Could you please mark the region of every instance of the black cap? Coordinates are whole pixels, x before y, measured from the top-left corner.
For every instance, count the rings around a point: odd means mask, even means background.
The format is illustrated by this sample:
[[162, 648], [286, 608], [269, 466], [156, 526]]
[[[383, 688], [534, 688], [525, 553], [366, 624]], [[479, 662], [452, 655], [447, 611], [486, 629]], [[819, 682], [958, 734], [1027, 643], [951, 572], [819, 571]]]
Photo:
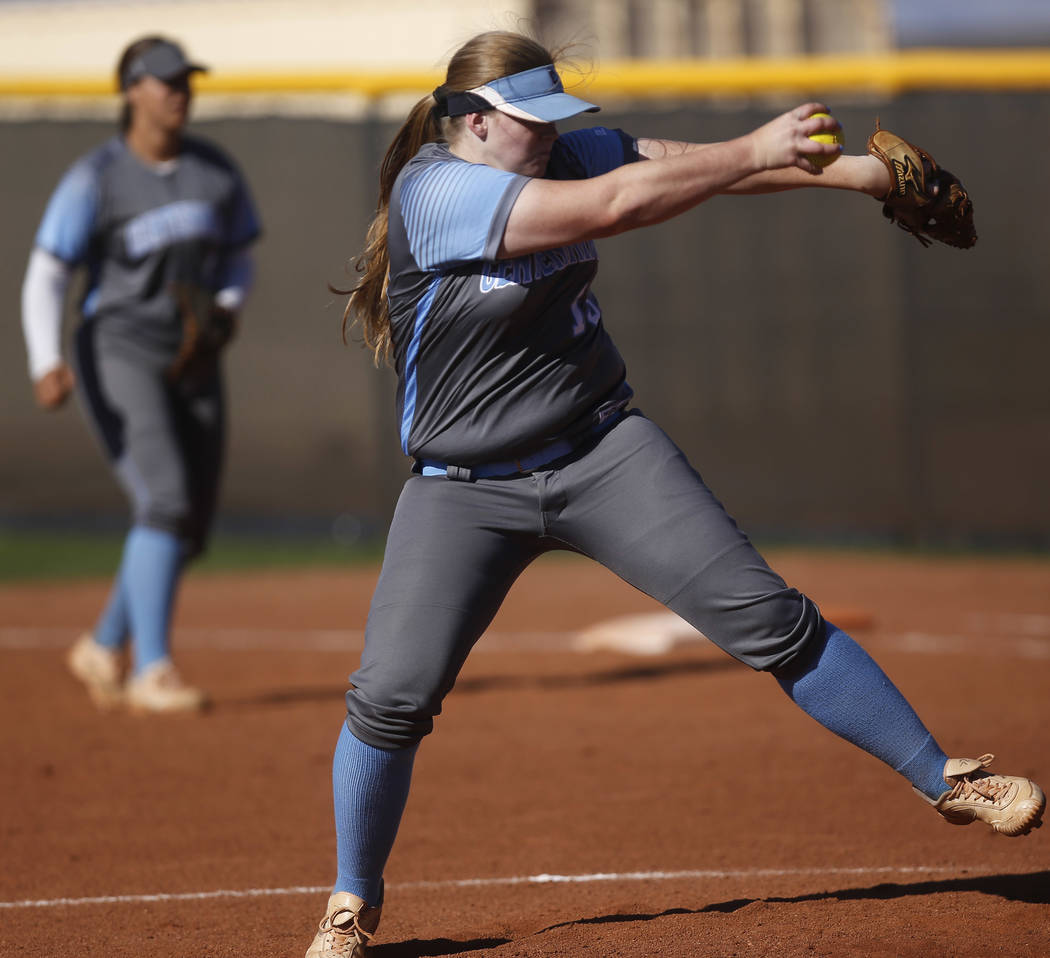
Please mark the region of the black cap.
[[145, 75], [151, 75], [166, 82], [193, 72], [207, 72], [207, 68], [202, 65], [189, 62], [180, 46], [170, 41], [161, 41], [145, 50], [130, 62], [124, 72], [121, 83], [122, 89], [126, 89]]

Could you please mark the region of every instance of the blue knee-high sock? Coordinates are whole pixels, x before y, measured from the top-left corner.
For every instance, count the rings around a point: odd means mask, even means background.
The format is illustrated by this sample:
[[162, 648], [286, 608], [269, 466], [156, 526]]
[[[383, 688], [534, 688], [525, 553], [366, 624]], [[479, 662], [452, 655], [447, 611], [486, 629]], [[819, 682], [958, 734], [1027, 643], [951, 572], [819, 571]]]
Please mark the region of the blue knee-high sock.
[[123, 591], [127, 604], [132, 636], [134, 673], [140, 673], [151, 664], [169, 657], [169, 633], [175, 595], [181, 569], [181, 544], [173, 533], [145, 526], [134, 526], [128, 535], [121, 575]]
[[379, 749], [362, 742], [351, 733], [344, 722], [337, 744], [333, 764], [333, 786], [337, 840], [338, 874], [334, 890], [352, 893], [373, 906], [381, 903], [381, 878], [396, 836], [408, 795], [414, 759], [418, 746], [402, 749]]
[[93, 634], [95, 641], [106, 648], [117, 651], [125, 644], [130, 631], [129, 611], [124, 584], [124, 559], [118, 569], [107, 603], [95, 626]]
[[850, 636], [827, 622], [825, 642], [802, 662], [774, 672], [777, 681], [798, 706], [828, 729], [885, 762], [909, 780], [915, 788], [933, 800], [947, 789], [942, 773], [947, 758], [907, 701], [874, 660]]

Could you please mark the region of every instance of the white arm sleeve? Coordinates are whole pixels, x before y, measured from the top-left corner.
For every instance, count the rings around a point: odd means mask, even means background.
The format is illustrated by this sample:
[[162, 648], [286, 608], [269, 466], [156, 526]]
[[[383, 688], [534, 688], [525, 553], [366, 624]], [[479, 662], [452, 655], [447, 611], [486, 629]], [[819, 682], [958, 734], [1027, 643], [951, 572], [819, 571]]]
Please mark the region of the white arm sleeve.
[[243, 307], [254, 281], [254, 260], [250, 251], [246, 246], [231, 255], [220, 284], [220, 288], [215, 296], [215, 301], [218, 306], [231, 312], [238, 312]]
[[73, 271], [72, 267], [39, 246], [31, 252], [22, 289], [22, 324], [27, 350], [29, 374], [34, 382], [62, 363], [61, 332], [65, 296]]

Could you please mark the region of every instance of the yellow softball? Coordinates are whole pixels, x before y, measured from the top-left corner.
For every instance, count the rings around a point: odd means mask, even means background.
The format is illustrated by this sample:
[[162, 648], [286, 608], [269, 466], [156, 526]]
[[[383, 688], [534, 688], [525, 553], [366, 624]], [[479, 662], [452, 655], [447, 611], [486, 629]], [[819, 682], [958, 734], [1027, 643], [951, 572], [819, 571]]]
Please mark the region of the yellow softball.
[[[841, 128], [832, 132], [819, 132], [808, 137], [816, 142], [829, 144], [835, 143], [844, 148], [845, 142], [844, 133]], [[804, 154], [815, 166], [822, 167], [829, 165], [837, 159], [840, 153], [828, 154]], [[810, 115], [812, 117], [829, 117], [828, 113], [818, 112]]]

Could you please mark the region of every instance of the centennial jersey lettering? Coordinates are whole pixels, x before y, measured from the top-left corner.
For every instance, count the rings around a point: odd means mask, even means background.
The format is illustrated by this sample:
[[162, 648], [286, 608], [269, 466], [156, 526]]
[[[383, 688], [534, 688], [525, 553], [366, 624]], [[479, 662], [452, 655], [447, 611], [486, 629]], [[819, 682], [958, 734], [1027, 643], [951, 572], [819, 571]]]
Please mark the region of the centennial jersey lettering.
[[219, 240], [221, 233], [221, 228], [211, 204], [199, 200], [185, 200], [173, 202], [145, 212], [131, 219], [124, 228], [125, 244], [129, 257], [139, 259], [153, 252], [178, 243], [193, 239]]
[[597, 262], [597, 250], [592, 240], [548, 251], [544, 251], [512, 259], [485, 263], [480, 274], [480, 289], [483, 294], [513, 285], [528, 285], [536, 280], [546, 278], [573, 265], [586, 262]]

